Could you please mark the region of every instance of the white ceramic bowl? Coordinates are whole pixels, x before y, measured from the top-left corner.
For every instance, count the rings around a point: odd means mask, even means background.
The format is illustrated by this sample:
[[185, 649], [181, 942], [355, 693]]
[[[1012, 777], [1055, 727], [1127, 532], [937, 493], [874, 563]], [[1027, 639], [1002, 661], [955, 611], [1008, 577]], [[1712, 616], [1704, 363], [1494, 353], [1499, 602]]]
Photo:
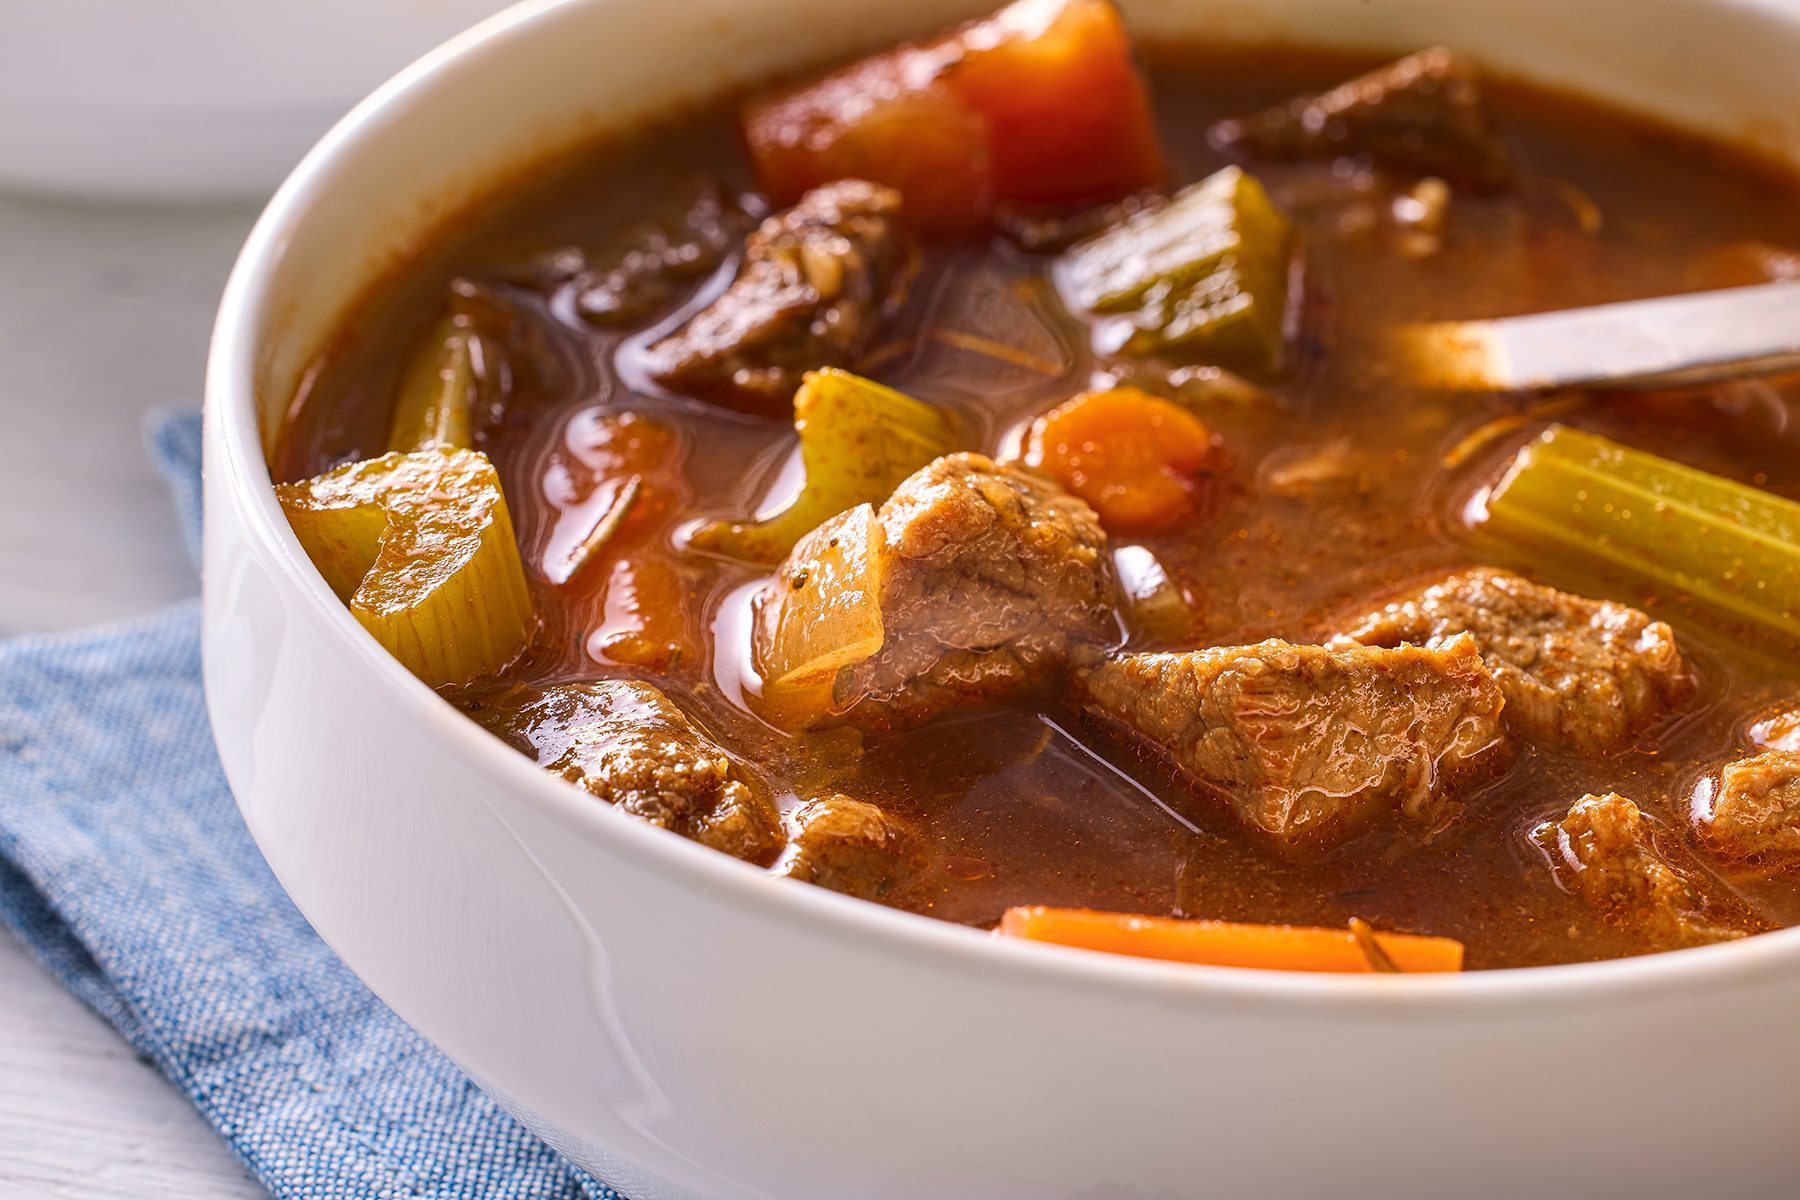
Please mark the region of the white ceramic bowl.
[[[636, 1199], [964, 1200], [1336, 1197], [1790, 1195], [1800, 1165], [1799, 930], [1634, 961], [1434, 978], [1336, 978], [1181, 967], [1019, 944], [791, 884], [620, 815], [547, 776], [453, 711], [375, 646], [325, 587], [287, 528], [271, 492], [260, 430], [287, 404], [301, 370], [364, 287], [438, 222], [519, 166], [688, 95], [928, 30], [970, 10], [967, 0], [688, 0], [575, 0], [519, 7], [442, 48], [383, 88], [324, 140], [281, 189], [247, 244], [222, 303], [207, 388], [206, 682], [223, 763], [253, 834], [304, 913], [371, 988], [552, 1142]], [[1800, 10], [1768, 0], [1145, 0], [1126, 6], [1139, 31], [1402, 49], [1447, 40], [1508, 71], [1569, 86], [1800, 160]]]

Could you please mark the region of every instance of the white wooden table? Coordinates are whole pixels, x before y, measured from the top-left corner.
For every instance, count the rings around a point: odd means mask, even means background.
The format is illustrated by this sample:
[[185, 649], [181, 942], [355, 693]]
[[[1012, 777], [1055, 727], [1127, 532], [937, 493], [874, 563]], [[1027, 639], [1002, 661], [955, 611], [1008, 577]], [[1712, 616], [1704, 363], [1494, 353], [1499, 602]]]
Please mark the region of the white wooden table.
[[[70, 628], [154, 609], [198, 589], [163, 488], [143, 454], [141, 424], [146, 411], [168, 405], [198, 405], [209, 324], [227, 269], [254, 216], [249, 210], [163, 211], [53, 204], [0, 197], [0, 637], [24, 631]], [[53, 1200], [237, 1200], [264, 1194], [178, 1093], [28, 957], [12, 936], [0, 930], [0, 1197]]]

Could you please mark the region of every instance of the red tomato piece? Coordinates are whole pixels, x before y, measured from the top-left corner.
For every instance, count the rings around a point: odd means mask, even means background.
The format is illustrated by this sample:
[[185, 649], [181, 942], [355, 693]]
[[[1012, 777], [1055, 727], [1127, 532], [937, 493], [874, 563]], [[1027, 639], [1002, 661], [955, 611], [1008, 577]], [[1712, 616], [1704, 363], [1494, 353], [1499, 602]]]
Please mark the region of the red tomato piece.
[[997, 205], [1070, 206], [1105, 201], [1161, 182], [1165, 168], [1145, 85], [1121, 19], [1109, 0], [1019, 0], [991, 17], [965, 25], [926, 43], [901, 46], [749, 106], [743, 119], [750, 153], [762, 186], [777, 203], [790, 204], [808, 189], [841, 178], [861, 178], [893, 186], [904, 195], [904, 218], [920, 232], [943, 236], [971, 235], [987, 228]]

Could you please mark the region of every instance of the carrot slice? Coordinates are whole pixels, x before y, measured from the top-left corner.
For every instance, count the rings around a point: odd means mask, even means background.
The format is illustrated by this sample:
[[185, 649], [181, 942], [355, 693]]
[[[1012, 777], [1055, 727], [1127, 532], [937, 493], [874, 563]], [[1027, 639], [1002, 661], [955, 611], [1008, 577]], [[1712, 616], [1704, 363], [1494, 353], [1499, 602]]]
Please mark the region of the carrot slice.
[[1091, 505], [1109, 533], [1151, 533], [1169, 530], [1196, 515], [1205, 499], [1206, 473], [1215, 456], [1214, 440], [1208, 428], [1182, 407], [1134, 388], [1122, 387], [1079, 395], [1036, 421], [1027, 438], [1025, 462], [1048, 473]]
[[862, 178], [894, 187], [903, 194], [903, 218], [921, 232], [949, 236], [976, 234], [988, 226], [996, 205], [1076, 205], [1106, 201], [1161, 182], [1166, 170], [1144, 82], [1136, 66], [1128, 34], [1111, 0], [1019, 0], [993, 15], [924, 42], [895, 48], [749, 106], [743, 115], [746, 138], [760, 183], [777, 204], [790, 204], [808, 189], [843, 177]]
[[[1162, 918], [1094, 910], [1027, 906], [1007, 909], [998, 928], [1002, 935], [1124, 955], [1207, 965], [1335, 973], [1370, 973], [1389, 969], [1379, 954], [1371, 955], [1353, 930]], [[1393, 968], [1406, 973], [1458, 972], [1463, 968], [1464, 946], [1449, 938], [1378, 932], [1373, 939]]]

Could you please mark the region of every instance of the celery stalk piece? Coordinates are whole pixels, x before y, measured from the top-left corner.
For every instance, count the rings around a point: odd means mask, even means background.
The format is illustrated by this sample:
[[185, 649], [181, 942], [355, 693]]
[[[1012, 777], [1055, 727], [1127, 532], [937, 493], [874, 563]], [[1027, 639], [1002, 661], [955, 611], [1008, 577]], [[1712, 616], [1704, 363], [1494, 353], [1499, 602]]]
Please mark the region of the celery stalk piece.
[[471, 414], [476, 390], [480, 348], [475, 332], [452, 317], [446, 317], [431, 328], [405, 366], [397, 393], [388, 446], [391, 451], [408, 452], [438, 447], [465, 448], [471, 446]]
[[1520, 452], [1474, 516], [1478, 530], [1526, 552], [1559, 559], [1576, 568], [1600, 566], [1687, 598], [1716, 615], [1748, 623], [1800, 645], [1800, 503], [1569, 427], [1554, 425]]
[[689, 544], [696, 549], [757, 563], [778, 562], [809, 531], [834, 516], [863, 503], [880, 503], [904, 478], [954, 448], [951, 423], [941, 411], [848, 371], [827, 368], [807, 373], [794, 398], [794, 420], [805, 479], [790, 506], [764, 520], [707, 522], [690, 534]]
[[384, 647], [430, 686], [457, 684], [498, 670], [519, 653], [535, 629], [532, 603], [506, 503], [494, 467], [480, 451], [438, 448], [351, 463], [303, 482], [278, 486], [278, 498], [298, 538], [331, 587]]
[[1283, 329], [1293, 228], [1255, 178], [1236, 167], [1228, 167], [1177, 193], [1166, 205], [1135, 216], [1071, 250], [1064, 268], [1064, 283], [1078, 305], [1098, 314], [1128, 317], [1132, 330], [1123, 348], [1138, 354], [1164, 352], [1266, 373], [1280, 369], [1285, 353]]
[[778, 575], [758, 598], [752, 648], [755, 666], [763, 681], [760, 707], [767, 718], [784, 727], [799, 728], [830, 707], [838, 673], [874, 655], [884, 643], [885, 625], [881, 610], [881, 590], [888, 552], [884, 530], [871, 506], [865, 503], [832, 518], [804, 537]]

